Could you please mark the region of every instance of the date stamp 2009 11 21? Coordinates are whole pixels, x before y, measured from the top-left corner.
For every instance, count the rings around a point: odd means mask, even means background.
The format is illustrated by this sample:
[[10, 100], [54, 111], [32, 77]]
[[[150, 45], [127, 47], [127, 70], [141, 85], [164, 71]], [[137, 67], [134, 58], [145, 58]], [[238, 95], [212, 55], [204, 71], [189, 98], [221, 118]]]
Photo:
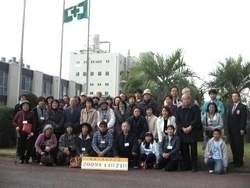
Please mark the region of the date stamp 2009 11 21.
[[97, 157], [82, 157], [81, 169], [92, 170], [106, 170], [123, 171], [128, 171], [128, 159], [126, 158], [109, 158], [101, 157], [103, 158]]

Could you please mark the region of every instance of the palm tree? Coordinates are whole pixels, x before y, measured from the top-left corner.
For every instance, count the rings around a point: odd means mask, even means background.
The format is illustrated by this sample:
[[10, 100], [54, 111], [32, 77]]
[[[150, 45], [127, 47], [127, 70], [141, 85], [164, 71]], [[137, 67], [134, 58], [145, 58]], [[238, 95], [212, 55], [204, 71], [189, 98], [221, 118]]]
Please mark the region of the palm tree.
[[231, 93], [236, 91], [241, 93], [243, 94], [245, 89], [250, 88], [250, 64], [249, 62], [243, 63], [243, 59], [240, 55], [236, 61], [235, 59], [230, 57], [225, 59], [225, 62], [219, 62], [219, 66], [213, 71], [208, 74], [214, 78], [209, 82], [208, 83], [208, 87], [211, 88], [217, 88], [222, 96], [221, 96], [223, 100], [228, 100]]
[[130, 76], [129, 74], [128, 80], [125, 86], [125, 91], [128, 93], [132, 93], [135, 89], [142, 88], [142, 89], [149, 88], [158, 102], [162, 102], [163, 98], [170, 90], [174, 86], [179, 88], [190, 87], [193, 93], [198, 93], [197, 89], [194, 84], [194, 80], [193, 78], [197, 76], [187, 65], [184, 61], [182, 52], [179, 48], [173, 53], [165, 57], [162, 55], [151, 52], [142, 53], [139, 57], [138, 61], [134, 63], [130, 71]]

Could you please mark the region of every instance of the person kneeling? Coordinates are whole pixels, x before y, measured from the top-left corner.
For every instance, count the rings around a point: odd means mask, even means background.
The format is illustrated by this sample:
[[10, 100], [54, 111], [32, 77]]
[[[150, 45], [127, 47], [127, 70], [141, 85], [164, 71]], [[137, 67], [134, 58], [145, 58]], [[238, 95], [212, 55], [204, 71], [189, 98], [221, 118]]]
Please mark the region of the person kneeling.
[[141, 165], [140, 163], [141, 168], [146, 169], [147, 167], [152, 168], [156, 168], [158, 163], [159, 155], [159, 146], [156, 142], [153, 137], [153, 135], [151, 132], [147, 132], [146, 134], [145, 132], [144, 140], [141, 144], [140, 149], [140, 159]]
[[56, 136], [53, 132], [53, 128], [52, 125], [48, 124], [44, 126], [43, 132], [38, 137], [35, 143], [35, 146], [37, 155], [37, 159], [40, 163], [41, 166], [43, 164], [48, 165], [54, 165], [54, 160], [56, 152], [57, 142]]
[[213, 138], [210, 139], [207, 144], [205, 151], [205, 165], [208, 166], [209, 170], [209, 173], [214, 173], [219, 174], [226, 173], [227, 171], [228, 161], [227, 148], [225, 142], [219, 137], [221, 137], [221, 133], [220, 129], [214, 129], [213, 134]]
[[135, 164], [136, 160], [135, 158], [137, 155], [138, 148], [138, 144], [136, 136], [134, 133], [130, 132], [130, 124], [127, 122], [123, 122], [121, 128], [122, 132], [120, 134], [116, 135], [113, 148], [113, 153], [114, 157], [128, 158], [130, 166], [132, 160], [134, 162], [133, 166], [137, 166], [137, 164]]
[[113, 141], [113, 136], [111, 131], [108, 131], [107, 126], [107, 122], [103, 121], [99, 124], [99, 132], [98, 130], [95, 134], [94, 132], [92, 143], [92, 147], [94, 151], [90, 152], [90, 156], [107, 157], [112, 157], [113, 155], [112, 151]]
[[167, 171], [176, 171], [178, 168], [178, 164], [180, 157], [179, 151], [180, 149], [180, 138], [174, 134], [175, 129], [173, 125], [168, 125], [167, 128], [166, 133], [167, 131], [167, 135], [164, 136], [162, 142], [162, 152], [163, 152], [159, 159], [158, 168]]
[[88, 123], [82, 123], [80, 126], [80, 133], [78, 137], [77, 136], [75, 144], [76, 146], [76, 153], [79, 157], [80, 155], [84, 156], [87, 156], [93, 151], [91, 143], [92, 143], [92, 135], [91, 137], [92, 128], [90, 124]]
[[69, 165], [70, 158], [74, 156], [75, 154], [75, 135], [72, 134], [73, 129], [72, 122], [71, 124], [70, 122], [65, 125], [65, 134], [61, 135], [59, 141], [59, 150], [57, 155], [58, 159], [58, 164], [64, 165], [62, 164]]

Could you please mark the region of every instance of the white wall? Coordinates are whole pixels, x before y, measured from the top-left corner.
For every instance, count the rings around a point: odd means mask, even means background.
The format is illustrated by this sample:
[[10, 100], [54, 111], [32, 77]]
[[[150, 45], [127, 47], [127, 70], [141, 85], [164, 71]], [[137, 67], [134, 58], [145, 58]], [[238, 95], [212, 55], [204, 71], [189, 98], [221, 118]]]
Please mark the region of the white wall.
[[17, 75], [18, 77], [19, 66], [15, 64], [9, 64], [8, 80], [7, 95], [8, 93], [7, 100], [7, 106], [12, 107], [13, 107], [17, 104], [19, 96], [18, 85], [18, 81]]
[[39, 71], [34, 71], [33, 73], [32, 88], [32, 93], [39, 97], [40, 96], [42, 95], [43, 91], [43, 73]]

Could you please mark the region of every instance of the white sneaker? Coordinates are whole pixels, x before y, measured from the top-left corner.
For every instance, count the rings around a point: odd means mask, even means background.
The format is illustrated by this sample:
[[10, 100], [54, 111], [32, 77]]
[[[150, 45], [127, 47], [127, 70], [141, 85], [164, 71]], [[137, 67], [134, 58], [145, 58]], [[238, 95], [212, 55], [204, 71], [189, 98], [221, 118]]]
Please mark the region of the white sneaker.
[[210, 175], [211, 174], [214, 173], [214, 170], [209, 170]]

